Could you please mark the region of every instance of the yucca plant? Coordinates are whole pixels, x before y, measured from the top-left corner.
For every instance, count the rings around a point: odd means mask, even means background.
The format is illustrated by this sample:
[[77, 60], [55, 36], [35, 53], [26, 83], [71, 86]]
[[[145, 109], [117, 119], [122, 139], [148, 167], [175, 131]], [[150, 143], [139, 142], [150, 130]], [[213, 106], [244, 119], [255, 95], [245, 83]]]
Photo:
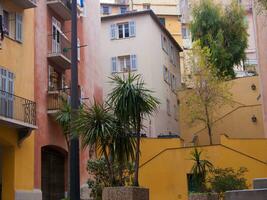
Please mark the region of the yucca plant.
[[211, 162], [205, 159], [202, 159], [202, 151], [199, 151], [196, 147], [191, 153], [191, 159], [194, 163], [191, 170], [193, 181], [195, 188], [197, 191], [198, 192], [204, 192], [206, 188], [206, 179], [207, 173], [213, 169], [213, 166]]
[[115, 86], [109, 95], [108, 102], [114, 109], [114, 113], [121, 123], [123, 128], [124, 127], [128, 128], [132, 134], [128, 135], [136, 135], [135, 163], [134, 185], [139, 186], [138, 176], [139, 172], [140, 143], [141, 135], [140, 133], [143, 127], [142, 123], [144, 118], [150, 116], [156, 109], [159, 103], [159, 101], [152, 95], [153, 93], [151, 90], [147, 89], [145, 84], [143, 80], [140, 75], [136, 75], [129, 73], [126, 78], [115, 75], [111, 79], [111, 83]]
[[112, 144], [113, 138], [116, 133], [116, 121], [114, 115], [110, 112], [110, 108], [102, 104], [94, 102], [94, 104], [90, 107], [85, 108], [80, 110], [78, 118], [74, 121], [73, 125], [81, 138], [83, 148], [95, 146], [96, 149], [100, 156], [104, 156], [107, 163], [109, 172], [110, 174], [111, 182], [115, 182], [114, 174], [112, 168], [112, 163], [110, 160], [110, 151], [109, 149]]

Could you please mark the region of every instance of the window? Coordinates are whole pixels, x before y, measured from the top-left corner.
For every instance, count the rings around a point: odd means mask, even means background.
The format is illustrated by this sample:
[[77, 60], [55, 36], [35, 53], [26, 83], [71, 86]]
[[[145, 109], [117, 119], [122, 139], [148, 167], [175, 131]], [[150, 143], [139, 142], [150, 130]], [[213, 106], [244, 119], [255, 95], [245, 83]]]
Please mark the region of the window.
[[3, 13], [3, 29], [5, 34], [8, 35], [9, 35], [9, 17], [10, 19], [9, 14], [8, 12], [4, 10]]
[[118, 24], [118, 37], [121, 38], [128, 38], [129, 36], [129, 23], [125, 23], [123, 24]]
[[166, 101], [167, 109], [167, 113], [170, 117], [171, 115], [170, 106], [170, 102], [168, 98]]
[[174, 92], [176, 92], [176, 78], [172, 73], [171, 78], [171, 90]]
[[162, 35], [161, 38], [162, 45], [162, 49], [168, 54], [168, 42], [166, 37]]
[[136, 26], [134, 21], [131, 21], [129, 22], [117, 24], [111, 24], [110, 29], [111, 27], [111, 32], [110, 30], [111, 35], [111, 39], [117, 39], [117, 38], [121, 39], [125, 38], [134, 37], [136, 33]]
[[17, 41], [22, 42], [23, 37], [22, 32], [23, 34], [23, 18], [22, 14], [18, 13], [14, 13], [3, 10], [3, 30], [4, 34]]
[[182, 27], [182, 38], [184, 39], [188, 39], [189, 37], [189, 33], [187, 28], [186, 27]]
[[48, 84], [49, 90], [57, 90], [65, 88], [66, 84], [65, 78], [65, 74], [59, 71], [55, 70], [55, 68], [49, 65], [48, 68]]
[[11, 118], [13, 117], [13, 108], [14, 100], [12, 95], [8, 95], [10, 94], [14, 94], [14, 79], [15, 77], [13, 73], [3, 68], [0, 68], [0, 115], [5, 116]]
[[165, 65], [164, 67], [163, 65], [163, 74], [164, 80], [167, 84], [168, 82], [168, 70]]
[[120, 8], [120, 13], [122, 14], [127, 13], [127, 7], [123, 6], [121, 7]]
[[165, 26], [165, 18], [160, 17], [159, 20], [162, 25]]
[[102, 14], [106, 14], [107, 15], [111, 13], [110, 8], [111, 7], [107, 5], [103, 5], [102, 8]]
[[112, 61], [112, 73], [120, 72], [124, 72], [135, 71], [137, 70], [137, 59], [136, 55], [127, 55], [125, 56], [113, 57], [111, 61]]
[[143, 6], [144, 11], [145, 10], [149, 10], [151, 7], [149, 3], [144, 3]]
[[170, 50], [169, 55], [170, 53], [170, 59], [171, 63], [175, 64], [174, 63], [174, 55], [175, 57], [174, 52], [175, 54], [174, 50], [174, 46], [173, 48], [172, 44], [168, 45], [170, 46]]
[[130, 56], [120, 56], [122, 57], [118, 57], [119, 65], [121, 73], [122, 72], [126, 72], [130, 70], [130, 66], [131, 64], [130, 60]]

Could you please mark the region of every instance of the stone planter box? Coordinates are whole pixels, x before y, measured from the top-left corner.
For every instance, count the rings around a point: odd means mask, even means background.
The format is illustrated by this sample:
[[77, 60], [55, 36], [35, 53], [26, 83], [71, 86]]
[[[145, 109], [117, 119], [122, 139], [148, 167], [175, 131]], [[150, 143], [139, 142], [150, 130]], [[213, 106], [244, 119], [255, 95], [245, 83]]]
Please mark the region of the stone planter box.
[[210, 193], [208, 194], [190, 194], [189, 196], [189, 200], [219, 200], [219, 195], [215, 193]]
[[105, 187], [102, 194], [102, 200], [149, 200], [149, 189], [137, 187]]

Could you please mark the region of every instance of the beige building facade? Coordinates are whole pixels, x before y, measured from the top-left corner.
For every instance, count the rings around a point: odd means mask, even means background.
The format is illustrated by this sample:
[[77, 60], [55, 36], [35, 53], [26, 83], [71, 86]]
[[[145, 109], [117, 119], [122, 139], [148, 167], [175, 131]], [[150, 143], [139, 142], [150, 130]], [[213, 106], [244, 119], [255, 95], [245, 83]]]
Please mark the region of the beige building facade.
[[161, 23], [163, 24], [176, 40], [179, 44], [182, 42], [181, 26], [180, 19], [180, 11], [178, 8], [178, 0], [111, 0], [113, 1], [105, 0], [101, 0], [101, 14], [102, 16], [118, 14], [122, 14], [127, 12], [134, 11], [153, 10], [153, 11], [158, 17]]
[[112, 88], [108, 78], [113, 74], [125, 75], [129, 70], [133, 73], [141, 74], [148, 88], [156, 92], [154, 95], [160, 100], [160, 105], [157, 111], [151, 118], [146, 120], [144, 132], [148, 137], [156, 137], [160, 135], [178, 135], [179, 131], [177, 95], [176, 94], [177, 89], [180, 85], [180, 62], [179, 53], [182, 49], [164, 26], [161, 25], [156, 15], [150, 10], [133, 12], [124, 14], [102, 17], [101, 34], [101, 67], [103, 68], [104, 82], [104, 96], [106, 97]]

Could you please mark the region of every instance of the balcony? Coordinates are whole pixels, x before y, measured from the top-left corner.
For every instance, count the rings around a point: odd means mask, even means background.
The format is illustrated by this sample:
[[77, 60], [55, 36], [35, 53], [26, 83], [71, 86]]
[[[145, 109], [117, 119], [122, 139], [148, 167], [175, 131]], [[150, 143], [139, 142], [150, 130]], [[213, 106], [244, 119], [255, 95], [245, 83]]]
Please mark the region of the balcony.
[[12, 0], [14, 3], [18, 5], [24, 9], [26, 9], [33, 8], [37, 6], [37, 0]]
[[71, 1], [69, 0], [47, 0], [47, 5], [64, 20], [71, 20]]
[[64, 89], [62, 90], [58, 90], [48, 91], [47, 104], [47, 113], [52, 116], [55, 116], [57, 112], [61, 109], [64, 104], [64, 102], [68, 102], [70, 99], [70, 91], [68, 89]]
[[64, 70], [69, 69], [71, 65], [71, 44], [67, 37], [58, 31], [52, 35], [49, 35], [48, 38], [48, 60], [52, 62]]
[[20, 144], [24, 138], [28, 136], [32, 130], [37, 128], [36, 125], [36, 103], [32, 101], [15, 95], [4, 91], [0, 90], [0, 124], [6, 126], [13, 128], [17, 130], [18, 130], [18, 144]]

